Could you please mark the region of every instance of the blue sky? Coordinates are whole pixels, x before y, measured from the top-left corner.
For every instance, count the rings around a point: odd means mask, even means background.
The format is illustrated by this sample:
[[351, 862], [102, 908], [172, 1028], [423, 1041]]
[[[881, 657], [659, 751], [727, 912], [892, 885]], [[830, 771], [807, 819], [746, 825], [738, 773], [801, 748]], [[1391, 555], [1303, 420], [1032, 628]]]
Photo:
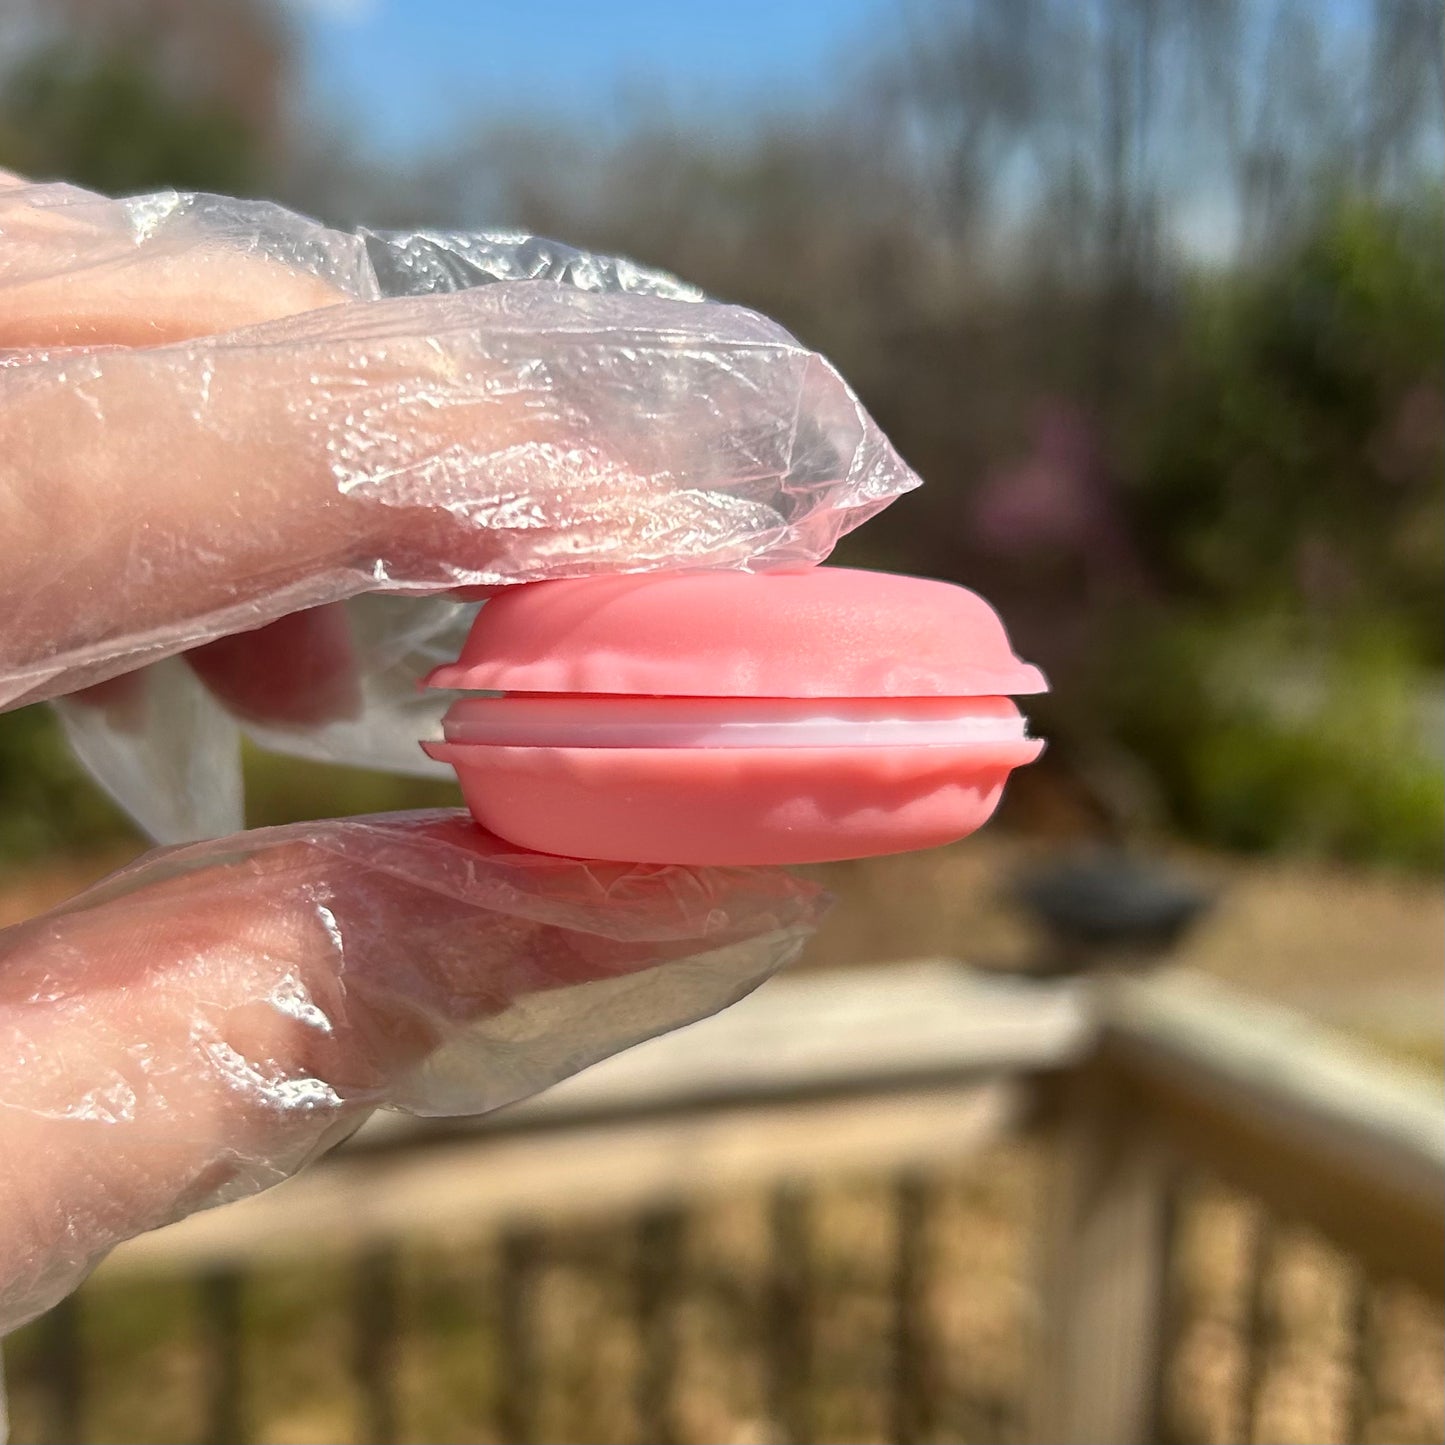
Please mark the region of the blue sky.
[[841, 63], [845, 67], [896, 9], [892, 0], [530, 0], [288, 0], [304, 36], [306, 101], [314, 112], [360, 129], [367, 143], [382, 152], [405, 153], [442, 140], [470, 115], [540, 110], [607, 119], [630, 92], [659, 96], [679, 111], [717, 118], [732, 109], [780, 108], [816, 95]]

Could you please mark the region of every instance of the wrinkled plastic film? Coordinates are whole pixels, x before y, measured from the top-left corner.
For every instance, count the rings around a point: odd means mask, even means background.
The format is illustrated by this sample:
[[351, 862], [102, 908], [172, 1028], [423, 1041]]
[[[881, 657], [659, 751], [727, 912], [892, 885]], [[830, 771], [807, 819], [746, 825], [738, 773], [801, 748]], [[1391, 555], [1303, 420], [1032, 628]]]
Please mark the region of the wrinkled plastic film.
[[440, 230], [374, 231], [360, 230], [382, 294], [394, 296], [445, 293], [499, 281], [545, 280], [583, 291], [660, 296], [670, 300], [705, 301], [704, 293], [667, 273], [638, 265], [626, 259], [602, 256], [518, 231], [461, 232]]
[[381, 293], [363, 238], [333, 230], [269, 202], [169, 191], [115, 200], [63, 183], [17, 184], [0, 175], [0, 347], [152, 345], [348, 300], [370, 300]]
[[[643, 297], [602, 295], [518, 282], [442, 297], [330, 307], [185, 344], [38, 359], [0, 372], [16, 506], [13, 537], [35, 575], [1, 646], [8, 703], [25, 702], [102, 682], [136, 663], [369, 591], [424, 595], [597, 572], [691, 566], [792, 567], [827, 555], [840, 531], [893, 496], [896, 458], [876, 445], [852, 395], [823, 363], [753, 313]], [[56, 541], [56, 519], [72, 520], [83, 543], [87, 504], [114, 523], [121, 493], [134, 513], [135, 547], [90, 592], [76, 587], [70, 570], [31, 563]]]
[[[136, 518], [133, 564], [95, 590], [89, 613], [65, 577], [39, 576], [0, 643], [0, 707], [57, 697], [128, 672], [124, 707], [63, 703], [67, 729], [93, 774], [154, 838], [171, 841], [230, 832], [243, 823], [238, 737], [308, 758], [432, 775], [416, 740], [435, 736], [446, 696], [416, 698], [414, 663], [456, 650], [471, 616], [448, 592], [599, 572], [705, 566], [757, 569], [816, 563], [851, 529], [917, 483], [833, 368], [773, 324], [743, 309], [715, 304], [669, 275], [514, 232], [339, 233], [268, 204], [169, 194], [113, 202], [64, 185], [0, 189], [0, 345], [25, 349], [0, 371], [0, 436], [12, 475], [47, 506], [20, 506], [15, 550], [55, 544], [54, 517], [78, 518], [144, 471], [163, 506]], [[176, 729], [145, 665], [298, 611], [334, 607], [351, 636], [352, 705], [325, 719], [262, 724], [203, 692]], [[89, 310], [66, 300], [68, 281], [84, 274]], [[245, 546], [217, 546], [217, 530], [246, 535]], [[180, 779], [210, 776], [204, 795], [185, 791]], [[146, 325], [133, 321], [137, 296], [149, 303]], [[205, 475], [209, 503], [186, 482]]]
[[[518, 852], [480, 832], [464, 814], [429, 813], [273, 829], [157, 853], [52, 913], [0, 934], [0, 1048], [26, 1065], [0, 1076], [0, 1108], [31, 1123], [38, 1141], [34, 1167], [4, 1172], [0, 1216], [30, 1233], [0, 1250], [0, 1335], [59, 1300], [119, 1240], [195, 1210], [252, 1194], [288, 1176], [385, 1103], [429, 1113], [480, 1112], [530, 1094], [612, 1052], [731, 1004], [795, 954], [820, 908], [817, 892], [777, 871], [591, 865]], [[108, 1179], [100, 1194], [76, 1188], [76, 1175]]]

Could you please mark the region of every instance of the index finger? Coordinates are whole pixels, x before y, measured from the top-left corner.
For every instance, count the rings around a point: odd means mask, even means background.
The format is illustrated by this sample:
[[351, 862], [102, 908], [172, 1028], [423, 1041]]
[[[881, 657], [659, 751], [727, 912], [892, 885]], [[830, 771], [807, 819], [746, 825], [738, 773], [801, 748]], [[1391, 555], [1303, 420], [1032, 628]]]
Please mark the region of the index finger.
[[834, 371], [778, 327], [740, 308], [570, 291], [521, 281], [451, 295], [336, 306], [228, 335], [159, 348], [54, 357], [0, 371], [0, 525], [11, 563], [0, 575], [0, 610], [13, 621], [0, 642], [1, 701], [44, 697], [296, 610], [378, 588], [427, 592], [615, 570], [691, 565], [756, 566], [821, 560], [836, 538], [916, 482]]
[[118, 201], [66, 184], [36, 184], [0, 171], [0, 348], [159, 344], [205, 335], [378, 294], [361, 241], [272, 206], [166, 193]]

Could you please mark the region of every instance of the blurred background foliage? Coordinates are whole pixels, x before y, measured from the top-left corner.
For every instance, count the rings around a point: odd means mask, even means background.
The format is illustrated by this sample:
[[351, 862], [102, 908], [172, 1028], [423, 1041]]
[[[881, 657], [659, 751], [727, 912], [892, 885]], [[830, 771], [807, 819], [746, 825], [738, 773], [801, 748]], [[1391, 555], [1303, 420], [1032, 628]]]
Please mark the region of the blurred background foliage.
[[[1016, 827], [1139, 837], [1166, 832], [1233, 849], [1295, 850], [1410, 867], [1440, 867], [1445, 848], [1441, 738], [1445, 392], [1445, 63], [1435, 0], [944, 0], [898, 3], [891, 23], [839, 62], [834, 95], [706, 126], [635, 94], [610, 126], [587, 129], [550, 113], [478, 117], [433, 154], [392, 163], [301, 117], [294, 102], [297, 34], [284, 7], [258, 0], [19, 0], [0, 14], [0, 165], [118, 193], [167, 186], [270, 195], [338, 224], [515, 224], [671, 268], [720, 296], [766, 310], [833, 358], [928, 485], [845, 541], [839, 559], [968, 581], [1000, 605], [1022, 652], [1045, 665], [1057, 688], [1037, 720], [1054, 746], [1015, 786], [1007, 811]], [[0, 719], [0, 856], [30, 856], [114, 839], [125, 826], [65, 759], [49, 716], [33, 708]], [[417, 783], [252, 757], [254, 821], [402, 806], [438, 795]]]

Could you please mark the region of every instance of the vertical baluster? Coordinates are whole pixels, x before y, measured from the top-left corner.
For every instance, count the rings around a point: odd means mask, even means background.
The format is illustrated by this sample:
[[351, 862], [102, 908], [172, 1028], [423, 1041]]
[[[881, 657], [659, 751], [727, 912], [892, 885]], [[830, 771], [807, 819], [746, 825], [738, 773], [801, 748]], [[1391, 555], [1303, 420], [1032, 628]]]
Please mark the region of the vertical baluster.
[[929, 1183], [920, 1175], [908, 1172], [897, 1180], [894, 1193], [895, 1243], [893, 1278], [893, 1367], [891, 1413], [891, 1439], [898, 1445], [919, 1445], [931, 1432], [931, 1366], [924, 1294], [929, 1276], [927, 1230], [930, 1211]]
[[1176, 1359], [1186, 1328], [1183, 1291], [1179, 1276], [1179, 1250], [1185, 1206], [1182, 1179], [1176, 1174], [1171, 1180], [1161, 1204], [1163, 1243], [1161, 1295], [1158, 1306], [1158, 1337], [1155, 1352], [1155, 1366], [1148, 1415], [1160, 1445], [1175, 1445], [1188, 1434], [1180, 1429], [1174, 1384]]
[[393, 1445], [399, 1435], [396, 1390], [399, 1295], [396, 1249], [390, 1242], [378, 1241], [366, 1247], [357, 1260], [354, 1273], [354, 1372], [361, 1417], [362, 1439], [369, 1445]]
[[1376, 1342], [1373, 1287], [1364, 1268], [1357, 1267], [1351, 1285], [1348, 1322], [1350, 1359], [1346, 1377], [1348, 1393], [1345, 1404], [1345, 1440], [1348, 1445], [1364, 1445], [1375, 1411], [1375, 1354]]
[[674, 1386], [677, 1372], [677, 1340], [673, 1306], [682, 1269], [686, 1222], [682, 1209], [670, 1207], [649, 1212], [638, 1222], [635, 1276], [635, 1296], [641, 1352], [635, 1399], [641, 1439], [652, 1445], [673, 1445], [679, 1435], [673, 1409]]
[[497, 1282], [498, 1352], [500, 1363], [497, 1412], [500, 1435], [507, 1445], [532, 1445], [536, 1438], [536, 1403], [540, 1382], [536, 1349], [535, 1298], [536, 1273], [540, 1254], [536, 1233], [521, 1227], [507, 1230], [499, 1240]]
[[85, 1392], [85, 1355], [82, 1334], [82, 1307], [78, 1297], [72, 1294], [52, 1309], [39, 1325], [41, 1336], [38, 1371], [45, 1398], [45, 1445], [77, 1445], [84, 1440]]
[[811, 1260], [811, 1211], [808, 1197], [800, 1185], [784, 1184], [775, 1191], [770, 1202], [771, 1275], [768, 1304], [770, 1408], [787, 1445], [812, 1445], [811, 1378], [811, 1332], [814, 1305]]
[[238, 1271], [221, 1267], [202, 1275], [198, 1284], [202, 1336], [206, 1345], [206, 1439], [209, 1445], [243, 1445], [247, 1438], [244, 1402], [244, 1364], [243, 1277]]
[[1251, 1445], [1257, 1436], [1272, 1350], [1274, 1326], [1271, 1290], [1277, 1239], [1274, 1222], [1261, 1208], [1256, 1208], [1246, 1253], [1245, 1303], [1241, 1342], [1243, 1364], [1237, 1401], [1236, 1428], [1231, 1436], [1243, 1445]]

